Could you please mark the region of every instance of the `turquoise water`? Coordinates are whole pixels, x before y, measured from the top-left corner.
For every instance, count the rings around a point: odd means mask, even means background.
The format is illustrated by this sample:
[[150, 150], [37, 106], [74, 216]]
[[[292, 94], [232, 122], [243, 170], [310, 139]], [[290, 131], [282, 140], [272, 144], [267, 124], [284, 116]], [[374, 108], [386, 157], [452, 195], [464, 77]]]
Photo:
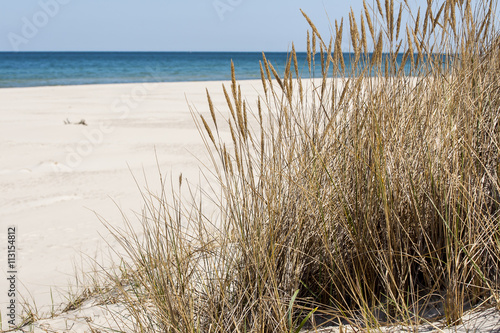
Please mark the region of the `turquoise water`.
[[[231, 75], [230, 61], [235, 63], [237, 80], [256, 79], [260, 78], [259, 60], [263, 60], [260, 52], [84, 52], [0, 52], [0, 87], [19, 87], [65, 85], [99, 84], [120, 83], [151, 82], [205, 81], [218, 80], [231, 80]], [[279, 53], [266, 53], [266, 57], [281, 74], [284, 70], [288, 54], [284, 52]], [[297, 53], [299, 66], [304, 77], [309, 77], [306, 62], [306, 53]], [[350, 69], [349, 54], [344, 54], [347, 69]], [[321, 71], [319, 64], [316, 71], [319, 76]], [[316, 61], [320, 63], [319, 54]]]

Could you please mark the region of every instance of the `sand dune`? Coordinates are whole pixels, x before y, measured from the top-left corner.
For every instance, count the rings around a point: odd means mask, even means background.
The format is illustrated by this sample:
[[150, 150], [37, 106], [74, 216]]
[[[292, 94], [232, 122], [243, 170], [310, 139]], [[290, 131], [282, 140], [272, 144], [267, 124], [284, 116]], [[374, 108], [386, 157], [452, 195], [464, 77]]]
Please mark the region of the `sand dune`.
[[[205, 147], [192, 118], [189, 104], [199, 112], [208, 113], [205, 87], [210, 90], [215, 107], [223, 114], [227, 112], [220, 82], [191, 82], [193, 83], [129, 84], [20, 88], [0, 89], [0, 154], [0, 223], [3, 235], [9, 226], [17, 226], [17, 280], [18, 302], [24, 298], [31, 302], [42, 316], [58, 309], [66, 300], [68, 290], [77, 290], [76, 272], [88, 271], [93, 267], [88, 263], [94, 261], [111, 266], [112, 249], [119, 248], [97, 215], [113, 226], [123, 226], [123, 211], [137, 227], [140, 223], [136, 217], [142, 206], [141, 190], [161, 191], [158, 170], [175, 180], [181, 172], [186, 182], [203, 186], [207, 185], [200, 173], [200, 166], [208, 161]], [[89, 298], [79, 309], [65, 313], [53, 319], [40, 320], [35, 325], [35, 331], [82, 332], [92, 327], [115, 327], [113, 313], [126, 313], [122, 304], [108, 305], [108, 309], [95, 304], [96, 299]], [[466, 317], [462, 326], [450, 329], [434, 326], [422, 327], [422, 331], [463, 332], [474, 329], [478, 332], [489, 332], [499, 327], [499, 311], [487, 310]], [[242, 81], [242, 90], [249, 102], [255, 101], [260, 93], [261, 81]], [[0, 255], [0, 273], [7, 277], [6, 255]], [[0, 304], [3, 313], [8, 301], [6, 292], [0, 292]], [[7, 290], [7, 279], [0, 279], [0, 290]], [[393, 327], [383, 331], [398, 331], [406, 329]], [[77, 124], [84, 119], [86, 125]]]

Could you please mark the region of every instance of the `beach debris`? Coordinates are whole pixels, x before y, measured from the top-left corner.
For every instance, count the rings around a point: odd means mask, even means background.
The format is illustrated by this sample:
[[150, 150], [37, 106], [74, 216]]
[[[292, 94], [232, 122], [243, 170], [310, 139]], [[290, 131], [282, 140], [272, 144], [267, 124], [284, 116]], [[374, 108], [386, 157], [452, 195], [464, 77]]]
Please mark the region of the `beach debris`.
[[88, 125], [85, 120], [86, 119], [82, 119], [78, 122], [74, 122], [72, 123], [67, 117], [64, 121], [64, 124], [67, 125], [71, 124], [78, 125], [88, 126]]

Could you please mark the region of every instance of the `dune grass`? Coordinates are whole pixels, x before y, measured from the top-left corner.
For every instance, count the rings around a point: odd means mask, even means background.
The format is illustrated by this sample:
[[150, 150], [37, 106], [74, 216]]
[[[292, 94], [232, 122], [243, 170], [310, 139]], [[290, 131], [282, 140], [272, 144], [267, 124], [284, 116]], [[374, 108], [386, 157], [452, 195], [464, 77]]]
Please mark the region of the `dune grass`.
[[[348, 19], [333, 24], [334, 35], [326, 40], [304, 13], [311, 27], [308, 37], [308, 65], [301, 71], [293, 47], [285, 71], [280, 75], [264, 54], [260, 69], [264, 93], [255, 105], [245, 100], [234, 74], [231, 86], [224, 87], [229, 117], [224, 119], [208, 97], [209, 117], [195, 117], [213, 163], [207, 169], [219, 182], [208, 198], [182, 202], [182, 175], [177, 189], [157, 195], [144, 193], [143, 237], [136, 236], [135, 231], [113, 231], [131, 258], [117, 280], [133, 318], [132, 329], [141, 332], [296, 332], [305, 328], [313, 329], [342, 322], [365, 328], [376, 328], [389, 323], [403, 323], [410, 326], [444, 318], [447, 325], [457, 324], [466, 309], [479, 305], [500, 306], [500, 199], [499, 168], [500, 130], [500, 45], [495, 18], [496, 2], [483, 0], [473, 9], [470, 1], [431, 2], [418, 12], [409, 13], [410, 22], [401, 22], [408, 5], [378, 0], [374, 9], [366, 4], [364, 13], [351, 13]], [[353, 70], [346, 69], [341, 48], [343, 37], [351, 40]], [[201, 209], [201, 200], [211, 200], [218, 205], [218, 218], [212, 218]], [[322, 71], [322, 80], [306, 80], [313, 71]], [[343, 80], [329, 78], [331, 70]], [[395, 59], [403, 53], [401, 67]], [[233, 140], [224, 140], [227, 131]]]

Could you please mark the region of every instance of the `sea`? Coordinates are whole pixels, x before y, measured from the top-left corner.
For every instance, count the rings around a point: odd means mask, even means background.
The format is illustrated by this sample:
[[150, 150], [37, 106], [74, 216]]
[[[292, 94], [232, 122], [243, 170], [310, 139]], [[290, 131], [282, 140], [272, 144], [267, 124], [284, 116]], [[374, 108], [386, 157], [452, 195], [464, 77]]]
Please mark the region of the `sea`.
[[[0, 52], [0, 88], [46, 86], [101, 84], [151, 82], [209, 81], [218, 80], [231, 80], [231, 61], [233, 61], [237, 80], [260, 79], [260, 67], [259, 63], [262, 59], [262, 52]], [[305, 52], [296, 54], [301, 77], [321, 77], [320, 54], [315, 56], [316, 68], [311, 75], [307, 65], [307, 56]], [[270, 61], [279, 73], [283, 73], [286, 66], [288, 54], [284, 52], [271, 52], [264, 55]], [[352, 54], [344, 53], [346, 72], [350, 70]], [[399, 61], [403, 56], [398, 56]], [[333, 76], [333, 70], [329, 75]]]

